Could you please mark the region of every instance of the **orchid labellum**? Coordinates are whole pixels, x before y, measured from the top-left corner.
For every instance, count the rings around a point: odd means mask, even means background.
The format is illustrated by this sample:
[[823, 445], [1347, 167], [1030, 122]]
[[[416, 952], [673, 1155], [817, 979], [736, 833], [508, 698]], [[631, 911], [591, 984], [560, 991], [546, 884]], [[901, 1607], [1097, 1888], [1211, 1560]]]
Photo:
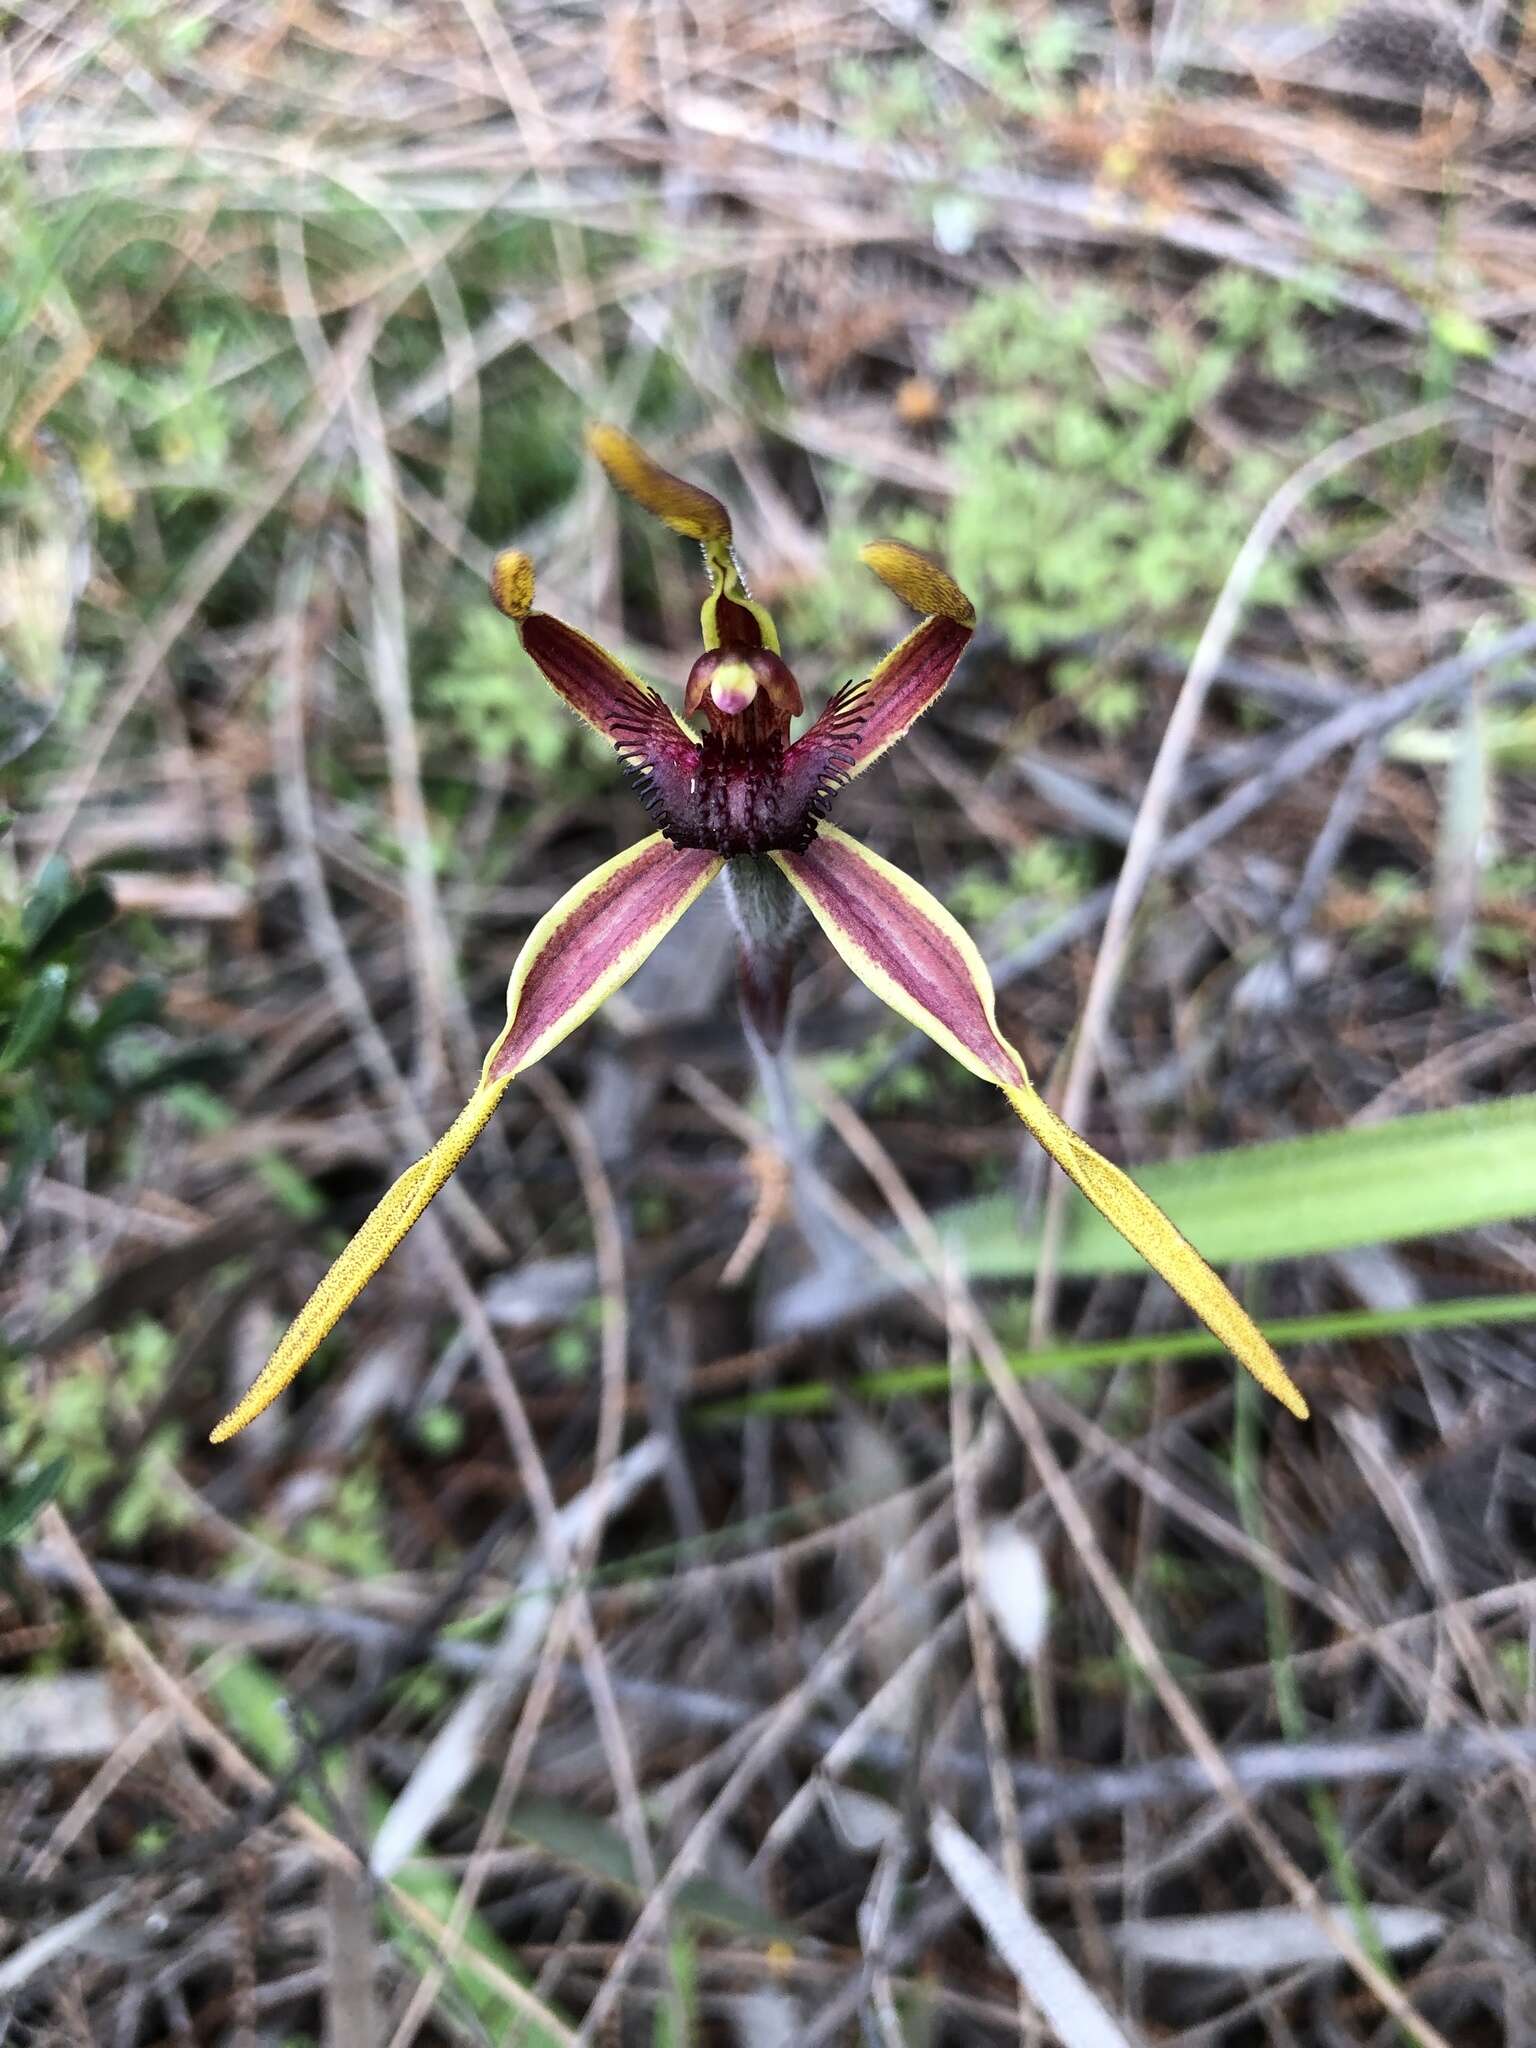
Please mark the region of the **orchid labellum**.
[[861, 559], [921, 620], [867, 677], [838, 691], [798, 738], [791, 731], [804, 702], [767, 611], [749, 595], [737, 567], [728, 512], [712, 495], [665, 472], [621, 431], [596, 426], [588, 441], [616, 487], [702, 549], [710, 583], [701, 616], [704, 649], [685, 682], [681, 714], [591, 638], [534, 606], [534, 569], [525, 554], [505, 552], [492, 565], [491, 595], [558, 696], [616, 748], [658, 829], [575, 885], [536, 925], [511, 972], [505, 1027], [486, 1057], [477, 1089], [442, 1139], [395, 1182], [318, 1285], [247, 1394], [212, 1434], [219, 1443], [243, 1428], [287, 1386], [463, 1160], [513, 1079], [565, 1039], [629, 978], [711, 882], [728, 866], [743, 944], [741, 985], [746, 1023], [771, 1047], [781, 1033], [788, 996], [789, 932], [798, 897], [855, 975], [971, 1072], [994, 1084], [1050, 1156], [1269, 1392], [1300, 1418], [1309, 1410], [1277, 1356], [1226, 1286], [1143, 1191], [1057, 1117], [1032, 1086], [1021, 1056], [997, 1029], [994, 989], [976, 946], [943, 906], [909, 876], [826, 821], [833, 796], [899, 740], [943, 689], [974, 631], [974, 607], [941, 566], [899, 540], [870, 542]]

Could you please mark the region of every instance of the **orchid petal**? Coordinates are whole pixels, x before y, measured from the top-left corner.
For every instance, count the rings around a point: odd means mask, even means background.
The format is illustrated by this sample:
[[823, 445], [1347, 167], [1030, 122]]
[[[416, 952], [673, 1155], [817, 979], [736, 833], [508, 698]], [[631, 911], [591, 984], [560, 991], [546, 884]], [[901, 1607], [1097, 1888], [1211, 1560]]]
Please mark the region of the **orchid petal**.
[[478, 1088], [443, 1137], [395, 1181], [323, 1277], [246, 1393], [210, 1434], [210, 1443], [224, 1443], [254, 1420], [288, 1387], [339, 1319], [381, 1267], [454, 1172], [490, 1118], [507, 1084]]
[[513, 1079], [556, 1046], [632, 975], [724, 864], [715, 854], [673, 848], [656, 834], [599, 867], [567, 893], [535, 927], [518, 958], [508, 986], [508, 1023], [488, 1054], [475, 1093], [441, 1139], [396, 1180], [319, 1283], [247, 1393], [211, 1434], [211, 1442], [223, 1443], [253, 1420], [287, 1387], [463, 1161]]
[[587, 428], [587, 444], [604, 468], [613, 486], [677, 533], [700, 543], [712, 586], [700, 613], [704, 647], [762, 646], [778, 654], [779, 638], [768, 610], [753, 600], [744, 585], [734, 550], [731, 521], [726, 508], [713, 495], [665, 470], [626, 433], [600, 422]]
[[859, 774], [900, 739], [942, 691], [971, 638], [975, 622], [974, 606], [940, 564], [906, 543], [882, 539], [864, 546], [860, 557], [903, 602], [926, 616], [878, 665], [868, 677], [841, 689], [797, 744], [809, 752], [842, 753], [845, 762], [837, 772], [837, 787]]
[[499, 610], [516, 622], [525, 648], [553, 689], [587, 724], [627, 754], [643, 750], [636, 742], [651, 732], [666, 740], [696, 746], [696, 737], [654, 690], [597, 642], [551, 615], [532, 611], [536, 580], [529, 556], [507, 549], [495, 556], [490, 577], [490, 593]]
[[677, 533], [705, 546], [732, 541], [732, 525], [726, 508], [711, 493], [664, 470], [631, 436], [605, 423], [593, 423], [587, 430], [587, 444], [604, 468], [614, 486]]
[[868, 543], [860, 550], [860, 558], [908, 608], [920, 614], [944, 617], [972, 629], [976, 619], [974, 605], [937, 560], [908, 543], [884, 537]]
[[912, 878], [825, 822], [807, 851], [772, 855], [850, 969], [893, 1009], [936, 1041], [968, 1070], [998, 1085], [1027, 1128], [1085, 1195], [1268, 1391], [1298, 1417], [1306, 1418], [1308, 1407], [1272, 1348], [1222, 1281], [1149, 1197], [1056, 1116], [1031, 1085], [1022, 1058], [997, 1029], [992, 981], [974, 943], [945, 908]]

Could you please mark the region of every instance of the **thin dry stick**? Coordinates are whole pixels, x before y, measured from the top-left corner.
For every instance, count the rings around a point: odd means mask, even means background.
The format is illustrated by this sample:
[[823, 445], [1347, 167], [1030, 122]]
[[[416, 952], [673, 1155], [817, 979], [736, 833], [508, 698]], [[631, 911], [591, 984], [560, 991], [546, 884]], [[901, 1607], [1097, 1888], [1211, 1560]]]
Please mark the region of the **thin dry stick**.
[[56, 1824], [46, 1845], [37, 1852], [26, 1869], [28, 1880], [39, 1882], [51, 1874], [71, 1847], [92, 1824], [100, 1810], [141, 1763], [178, 1724], [178, 1716], [170, 1706], [162, 1706], [145, 1715], [110, 1752]]
[[[1473, 1724], [1473, 1713], [1425, 1666], [1400, 1647], [1388, 1630], [1373, 1631], [1368, 1617], [1349, 1600], [1298, 1570], [1271, 1547], [1257, 1541], [1235, 1523], [1191, 1494], [1130, 1446], [1118, 1442], [1102, 1426], [1044, 1384], [1037, 1389], [1037, 1404], [1046, 1421], [1071, 1433], [1082, 1448], [1124, 1475], [1131, 1485], [1225, 1553], [1240, 1560], [1303, 1603], [1328, 1617], [1351, 1647], [1373, 1642], [1383, 1663], [1399, 1680], [1407, 1697], [1416, 1703], [1431, 1701], [1447, 1717]], [[1432, 1615], [1410, 1618], [1430, 1622]], [[1328, 1656], [1333, 1652], [1313, 1652], [1311, 1656]]]
[[[1305, 1787], [1313, 1783], [1357, 1784], [1375, 1778], [1398, 1784], [1415, 1775], [1452, 1779], [1471, 1778], [1508, 1769], [1512, 1748], [1529, 1763], [1536, 1759], [1536, 1727], [1498, 1729], [1420, 1730], [1361, 1739], [1257, 1744], [1225, 1753], [1235, 1782], [1250, 1791]], [[1202, 1761], [1192, 1756], [1175, 1756], [1135, 1765], [1083, 1770], [1064, 1776], [1060, 1787], [1029, 1799], [1021, 1811], [1020, 1825], [1026, 1841], [1054, 1830], [1061, 1822], [1177, 1800], [1208, 1797], [1212, 1789]]]
[[370, 372], [365, 366], [349, 392], [348, 409], [361, 481], [369, 573], [366, 629], [369, 653], [367, 667], [384, 731], [395, 827], [404, 857], [406, 908], [416, 1002], [417, 1086], [427, 1093], [442, 1072], [444, 1063], [444, 993], [455, 985], [457, 974], [438, 897], [433, 842], [422, 785], [420, 739], [411, 700], [402, 562], [393, 465], [386, 443]]
[[[618, 1720], [611, 1687], [584, 1585], [606, 1517], [595, 1511], [591, 1544], [577, 1547], [585, 1564], [578, 1569], [561, 1534], [553, 1491], [523, 1403], [481, 1301], [441, 1229], [428, 1214], [427, 1237], [452, 1300], [467, 1329], [511, 1447], [535, 1519], [551, 1580], [565, 1584], [545, 1645], [497, 1793], [509, 1804], [531, 1753], [532, 1742], [557, 1687], [567, 1617], [577, 1639], [583, 1670], [600, 1716], [610, 1730]], [[611, 1195], [603, 1181], [601, 1192], [587, 1181], [589, 1199], [595, 1194], [594, 1228], [601, 1254], [609, 1260], [605, 1297], [620, 1304], [619, 1320], [609, 1308], [599, 1445], [610, 1452], [607, 1465], [599, 1464], [591, 1484], [599, 1499], [622, 1426], [624, 1345], [627, 1341], [621, 1249]], [[616, 1783], [635, 1789], [633, 1766], [623, 1745]], [[410, 2017], [413, 2029], [419, 2024], [413, 1999]], [[403, 2022], [396, 2041], [409, 2041]], [[639, 1811], [636, 1794], [628, 1812]], [[598, 1220], [606, 1205], [608, 1223]], [[588, 1164], [597, 1157], [591, 1147]]]
[[[980, 1708], [993, 1803], [1007, 1883], [1018, 1900], [1028, 1907], [1029, 1885], [1014, 1785], [1008, 1766], [1008, 1741], [995, 1646], [990, 1625], [980, 1597], [981, 1534], [974, 1479], [966, 1453], [970, 1445], [972, 1388], [968, 1383], [970, 1351], [965, 1330], [961, 1290], [950, 1260], [943, 1267], [948, 1316], [949, 1405], [955, 1507], [965, 1615]], [[1019, 2031], [1022, 2048], [1036, 2048], [1040, 2038], [1040, 2016], [1021, 1982], [1019, 1988]]]
[[[627, 1978], [655, 1939], [682, 1886], [700, 1866], [729, 1817], [800, 1730], [822, 1692], [840, 1681], [860, 1644], [865, 1629], [878, 1613], [886, 1595], [883, 1574], [803, 1677], [743, 1734], [751, 1738], [706, 1810], [699, 1817], [680, 1846], [656, 1891], [647, 1899], [623, 1943], [582, 2025], [582, 2043], [602, 2040]], [[931, 1539], [936, 1516], [929, 1516], [893, 1556], [888, 1569], [894, 1571], [911, 1556], [922, 1555]], [[948, 1514], [947, 1501], [936, 1513]]]
[[1057, 2040], [1077, 2048], [1140, 2048], [1139, 2042], [1122, 2027], [1048, 1933], [1031, 1916], [1016, 1893], [967, 1834], [941, 1809], [935, 1809], [930, 1818], [930, 1836], [936, 1860], [1017, 1980], [1021, 1995], [1032, 1998], [1049, 2021]]
[[1479, 1072], [1528, 1051], [1536, 1042], [1536, 1010], [1446, 1047], [1399, 1074], [1359, 1109], [1351, 1120], [1355, 1126], [1368, 1125], [1400, 1114], [1413, 1103], [1437, 1098], [1446, 1103], [1455, 1101], [1453, 1090]]
[[386, 2048], [409, 2048], [430, 2015], [449, 1971], [466, 1954], [464, 1934], [480, 1889], [491, 1869], [492, 1842], [498, 1842], [554, 1696], [572, 1619], [572, 1602], [564, 1599], [552, 1614], [545, 1639], [545, 1652], [536, 1666], [487, 1812], [447, 1922], [441, 1924], [440, 1938], [433, 1962], [419, 1982]]
[[[1037, 1402], [1049, 1421], [1072, 1432], [1085, 1451], [1109, 1464], [1170, 1513], [1301, 1600], [1328, 1616], [1352, 1646], [1370, 1640], [1413, 1700], [1432, 1698], [1447, 1717], [1473, 1724], [1472, 1712], [1385, 1631], [1373, 1631], [1367, 1617], [1341, 1596], [1300, 1571], [1234, 1523], [1196, 1499], [1129, 1446], [1121, 1443], [1044, 1383], [1036, 1391]], [[809, 1075], [801, 1077], [805, 1092], [876, 1183], [894, 1217], [930, 1270], [942, 1269], [943, 1251], [932, 1223], [877, 1139], [853, 1108]], [[937, 1309], [930, 1292], [908, 1285], [908, 1293], [932, 1313]], [[1512, 1748], [1507, 1759], [1513, 1766], [1521, 1760]]]
[[[61, 1559], [82, 1602], [101, 1631], [108, 1651], [119, 1653], [139, 1684], [172, 1713], [185, 1735], [206, 1749], [231, 1779], [259, 1797], [271, 1793], [271, 1781], [197, 1704], [180, 1682], [160, 1662], [116, 1607], [59, 1509], [50, 1504], [38, 1519], [39, 1534]], [[361, 1867], [353, 1852], [301, 1809], [289, 1804], [278, 1817], [329, 1865], [355, 1875]]]
[[[1011, 1372], [1000, 1344], [973, 1299], [966, 1293], [962, 1303], [965, 1328], [1003, 1410], [1020, 1437], [1087, 1572], [1125, 1642], [1148, 1677], [1175, 1727], [1263, 1858], [1297, 1904], [1315, 1919], [1344, 1958], [1399, 2022], [1416, 2030], [1419, 2048], [1449, 2048], [1449, 2044], [1419, 2016], [1399, 1988], [1362, 1948], [1351, 1930], [1333, 1914], [1275, 1834], [1244, 1797], [1232, 1769], [1206, 1729], [1102, 1551], [1094, 1527], [1056, 1455], [1041, 1420]], [[901, 1202], [892, 1208], [922, 1254], [940, 1249], [933, 1227], [892, 1163], [854, 1113], [841, 1104], [840, 1129], [857, 1132], [862, 1160], [879, 1161], [881, 1189], [901, 1188]]]
[[[246, 503], [231, 512], [191, 559], [176, 594], [147, 629], [115, 692], [94, 720], [91, 737], [74, 772], [51, 808], [48, 831], [38, 844], [38, 870], [60, 849], [122, 726], [218, 580], [299, 475], [347, 403], [355, 379], [363, 373], [386, 322], [478, 226], [500, 193], [492, 193], [437, 235], [420, 241], [380, 284], [378, 296], [356, 313], [333, 356], [334, 374], [325, 377], [305, 418], [278, 446], [267, 474]], [[92, 137], [84, 134], [81, 145], [89, 148]]]
[[[1445, 423], [1455, 411], [1448, 403], [1415, 408], [1352, 433], [1310, 459], [1277, 489], [1256, 519], [1238, 553], [1204, 629], [1160, 743], [1113, 892], [1061, 1094], [1060, 1115], [1073, 1126], [1081, 1124], [1099, 1067], [1104, 1032], [1124, 967], [1132, 923], [1156, 864], [1167, 822], [1207, 696], [1239, 624], [1253, 584], [1284, 527], [1320, 483], [1368, 455]], [[1031, 1343], [1044, 1345], [1054, 1316], [1058, 1255], [1067, 1182], [1053, 1174], [1048, 1185], [1040, 1257], [1031, 1312]]]
[[[317, 563], [313, 544], [292, 548], [279, 577], [279, 612], [282, 622], [269, 714], [275, 768], [274, 789], [312, 952], [321, 967], [332, 999], [347, 1022], [362, 1063], [391, 1110], [402, 1141], [416, 1152], [425, 1152], [436, 1139], [404, 1079], [376, 1019], [332, 905], [320, 853], [304, 747], [304, 679], [311, 665], [315, 638], [311, 608]], [[505, 1255], [506, 1245], [456, 1176], [443, 1191], [450, 1212], [466, 1229], [477, 1252], [489, 1256]]]
[[[803, 1781], [776, 1812], [754, 1853], [749, 1868], [756, 1874], [786, 1854], [793, 1840], [821, 1804], [824, 1782], [839, 1778], [861, 1761], [888, 1731], [892, 1706], [907, 1701], [959, 1634], [963, 1620], [963, 1603], [944, 1617], [905, 1657], [824, 1747], [818, 1774]], [[958, 1557], [934, 1572], [924, 1588], [926, 1596], [935, 1603], [961, 1584]], [[999, 1448], [998, 1431], [990, 1428], [965, 1454], [983, 1475]], [[948, 1504], [927, 1519], [907, 1547], [916, 1550], [924, 1535], [930, 1536], [948, 1512]], [[885, 1582], [883, 1578], [875, 1593], [883, 1598]]]
[[[529, 1990], [474, 1947], [460, 1947], [458, 1961], [500, 1995], [539, 2034], [568, 2048], [576, 2048], [577, 2039], [554, 2012]], [[440, 1948], [448, 1941], [447, 1925], [410, 1893], [393, 1884], [389, 1888], [392, 1905], [415, 1924]]]
[[95, 718], [75, 769], [52, 804], [48, 830], [38, 848], [38, 869], [59, 850], [122, 725], [156, 675], [168, 653], [196, 616], [204, 599], [319, 446], [345, 401], [352, 380], [361, 372], [391, 307], [378, 303], [357, 314], [336, 351], [334, 376], [321, 388], [306, 418], [280, 445], [261, 487], [208, 537], [188, 564], [176, 595], [148, 628], [114, 693]]
[[971, 1338], [997, 1396], [1032, 1460], [1082, 1563], [1125, 1644], [1157, 1692], [1167, 1715], [1265, 1862], [1296, 1904], [1311, 1916], [1356, 1975], [1423, 2048], [1451, 2048], [1445, 2038], [1422, 2017], [1400, 1988], [1362, 1947], [1352, 1929], [1329, 1906], [1243, 1792], [1227, 1760], [1207, 1730], [1103, 1552], [1095, 1530], [1053, 1448], [1043, 1424], [1008, 1369], [1006, 1359], [990, 1327], [972, 1303], [969, 1319]]
[[[1346, 1409], [1338, 1418], [1338, 1429], [1368, 1486], [1434, 1604], [1439, 1628], [1490, 1723], [1507, 1711], [1507, 1689], [1480, 1637], [1456, 1608], [1453, 1573], [1438, 1524], [1427, 1511], [1416, 1479], [1389, 1445], [1386, 1430], [1376, 1415]], [[1521, 1771], [1522, 1790], [1530, 1801], [1529, 1771]]]

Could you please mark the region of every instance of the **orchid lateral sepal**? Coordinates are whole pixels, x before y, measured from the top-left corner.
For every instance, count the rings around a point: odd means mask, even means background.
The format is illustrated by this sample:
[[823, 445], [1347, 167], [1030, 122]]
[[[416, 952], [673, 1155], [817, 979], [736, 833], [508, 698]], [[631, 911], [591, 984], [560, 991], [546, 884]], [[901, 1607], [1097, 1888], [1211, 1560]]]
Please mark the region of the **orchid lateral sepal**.
[[997, 1085], [1025, 1126], [1091, 1202], [1269, 1392], [1300, 1419], [1308, 1416], [1308, 1406], [1273, 1349], [1224, 1283], [1149, 1197], [1054, 1113], [1034, 1089], [1021, 1056], [997, 1029], [994, 987], [979, 951], [950, 913], [911, 877], [827, 823], [804, 853], [777, 852], [772, 856], [850, 969], [895, 1011], [932, 1038], [972, 1073]]
[[210, 1434], [211, 1443], [222, 1444], [252, 1422], [290, 1385], [343, 1314], [387, 1260], [457, 1168], [487, 1124], [511, 1078], [490, 1089], [480, 1085], [443, 1137], [393, 1183], [317, 1286], [246, 1393]]
[[600, 866], [564, 895], [536, 926], [519, 954], [508, 986], [508, 1023], [486, 1056], [478, 1087], [443, 1137], [396, 1180], [318, 1284], [247, 1393], [210, 1435], [219, 1444], [249, 1424], [290, 1384], [343, 1314], [400, 1243], [469, 1152], [512, 1080], [559, 1044], [628, 979], [724, 865], [718, 856], [672, 847], [657, 833]]

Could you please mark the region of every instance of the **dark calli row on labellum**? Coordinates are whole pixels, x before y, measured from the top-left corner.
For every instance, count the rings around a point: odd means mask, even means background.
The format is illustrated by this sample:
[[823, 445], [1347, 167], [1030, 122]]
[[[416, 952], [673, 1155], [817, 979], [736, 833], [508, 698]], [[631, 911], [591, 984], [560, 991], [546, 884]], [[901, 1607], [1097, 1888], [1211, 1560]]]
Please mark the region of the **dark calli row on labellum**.
[[[788, 988], [785, 904], [799, 898], [853, 973], [969, 1071], [998, 1086], [1025, 1126], [1088, 1198], [1268, 1390], [1299, 1418], [1308, 1408], [1277, 1356], [1224, 1283], [1137, 1185], [1057, 1117], [1032, 1085], [1020, 1055], [998, 1030], [993, 986], [976, 946], [945, 908], [911, 877], [828, 822], [835, 794], [898, 741], [945, 686], [975, 627], [973, 606], [941, 566], [899, 540], [872, 541], [861, 558], [921, 620], [867, 677], [838, 691], [798, 738], [791, 730], [804, 702], [767, 610], [748, 594], [735, 560], [729, 516], [714, 496], [662, 470], [625, 433], [600, 425], [588, 441], [616, 487], [702, 549], [710, 585], [700, 614], [704, 647], [685, 684], [681, 713], [594, 640], [534, 606], [534, 570], [525, 554], [504, 552], [492, 567], [492, 598], [517, 627], [527, 652], [565, 703], [611, 743], [632, 775], [657, 830], [577, 883], [534, 927], [510, 975], [506, 1026], [487, 1055], [476, 1091], [440, 1141], [395, 1182], [326, 1274], [243, 1399], [212, 1433], [218, 1443], [242, 1429], [288, 1385], [464, 1158], [511, 1082], [586, 1020], [631, 975], [729, 862], [744, 942], [742, 989], [748, 1024], [771, 1044], [779, 1035]], [[770, 905], [754, 935], [750, 905]]]

